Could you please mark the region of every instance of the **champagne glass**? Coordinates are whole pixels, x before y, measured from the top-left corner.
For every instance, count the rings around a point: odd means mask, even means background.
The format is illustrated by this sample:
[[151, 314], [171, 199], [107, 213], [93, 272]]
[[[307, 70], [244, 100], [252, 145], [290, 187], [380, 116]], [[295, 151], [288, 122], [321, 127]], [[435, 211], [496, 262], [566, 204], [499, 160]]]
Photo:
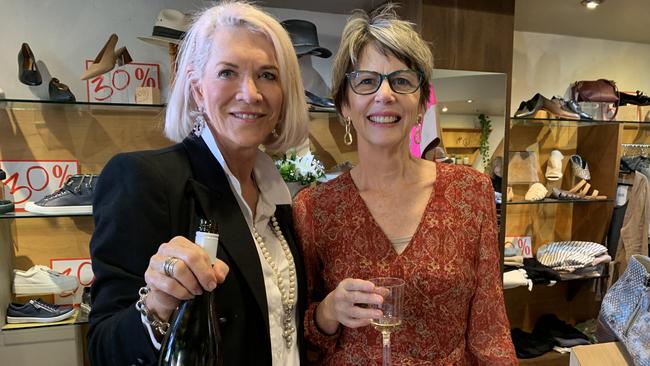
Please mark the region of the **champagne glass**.
[[383, 296], [383, 303], [380, 305], [373, 305], [370, 307], [382, 310], [383, 316], [378, 319], [372, 319], [371, 323], [374, 328], [382, 333], [383, 355], [383, 366], [391, 366], [390, 333], [401, 325], [402, 319], [403, 296], [405, 283], [402, 279], [389, 277], [381, 277], [368, 280], [380, 288], [378, 292]]

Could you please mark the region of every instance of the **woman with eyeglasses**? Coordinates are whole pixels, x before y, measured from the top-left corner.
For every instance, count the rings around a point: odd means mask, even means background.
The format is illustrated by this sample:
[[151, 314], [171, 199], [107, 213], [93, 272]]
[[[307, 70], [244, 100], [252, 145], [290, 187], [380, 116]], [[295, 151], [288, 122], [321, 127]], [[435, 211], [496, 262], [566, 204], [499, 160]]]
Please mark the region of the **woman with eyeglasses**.
[[332, 71], [332, 90], [337, 109], [346, 127], [345, 142], [352, 142], [351, 127], [356, 131], [359, 162], [352, 170], [327, 183], [302, 191], [294, 203], [294, 217], [303, 252], [307, 277], [308, 308], [305, 317], [305, 336], [320, 352], [318, 362], [329, 365], [358, 365], [381, 364], [382, 354], [381, 333], [368, 326], [373, 318], [381, 318], [382, 312], [372, 307], [383, 302], [380, 289], [367, 280], [374, 277], [398, 277], [405, 281], [402, 324], [391, 336], [393, 365], [517, 365], [502, 293], [494, 197], [489, 177], [467, 167], [442, 164], [412, 157], [409, 152], [409, 133], [415, 124], [420, 128], [430, 90], [433, 60], [429, 48], [409, 23], [398, 19], [389, 4], [369, 16], [357, 11], [345, 27]]

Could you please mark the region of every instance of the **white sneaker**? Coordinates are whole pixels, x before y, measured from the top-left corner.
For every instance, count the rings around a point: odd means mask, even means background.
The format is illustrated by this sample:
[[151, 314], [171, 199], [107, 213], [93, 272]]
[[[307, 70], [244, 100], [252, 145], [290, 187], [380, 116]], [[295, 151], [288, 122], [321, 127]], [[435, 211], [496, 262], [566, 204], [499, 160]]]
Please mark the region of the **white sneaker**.
[[75, 291], [79, 284], [77, 278], [73, 276], [67, 276], [42, 265], [36, 265], [26, 271], [14, 270], [14, 277], [13, 286], [14, 294], [18, 296], [27, 295], [52, 294], [58, 294]]

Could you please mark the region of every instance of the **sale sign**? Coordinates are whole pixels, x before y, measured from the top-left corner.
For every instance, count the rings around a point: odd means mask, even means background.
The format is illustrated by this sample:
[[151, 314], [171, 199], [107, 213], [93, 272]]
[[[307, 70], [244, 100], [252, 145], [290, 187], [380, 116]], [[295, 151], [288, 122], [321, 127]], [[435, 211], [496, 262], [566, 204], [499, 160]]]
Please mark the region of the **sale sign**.
[[532, 247], [532, 243], [531, 236], [505, 236], [505, 247], [512, 246], [521, 249], [522, 255], [525, 258], [533, 258]]
[[[160, 88], [160, 64], [139, 63], [133, 62], [113, 69], [105, 74], [99, 75], [86, 81], [87, 85], [87, 102], [120, 103], [132, 104], [136, 102], [136, 89], [139, 87], [145, 87]], [[93, 60], [86, 60], [86, 69], [92, 64]]]
[[60, 259], [50, 259], [50, 268], [67, 276], [73, 276], [78, 278], [79, 285], [74, 293], [67, 294], [55, 295], [55, 304], [70, 304], [77, 305], [81, 303], [84, 287], [88, 287], [91, 286], [95, 279], [90, 258], [64, 258]]
[[79, 169], [79, 163], [75, 160], [50, 160], [46, 161], [40, 160], [4, 160], [0, 162], [0, 168], [6, 172], [7, 177], [2, 182], [2, 186], [5, 191], [5, 197], [12, 200], [15, 203], [16, 211], [24, 211], [25, 203], [29, 201], [34, 202], [38, 201], [62, 187], [65, 183], [68, 177], [78, 173]]

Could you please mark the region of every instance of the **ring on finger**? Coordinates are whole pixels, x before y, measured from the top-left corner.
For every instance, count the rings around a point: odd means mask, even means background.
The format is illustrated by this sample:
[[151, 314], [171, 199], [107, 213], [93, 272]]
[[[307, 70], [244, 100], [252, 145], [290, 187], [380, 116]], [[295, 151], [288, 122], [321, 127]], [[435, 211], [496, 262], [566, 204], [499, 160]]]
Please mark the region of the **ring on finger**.
[[179, 261], [179, 258], [171, 256], [165, 260], [163, 267], [164, 273], [169, 277], [174, 277], [174, 271], [176, 263]]

